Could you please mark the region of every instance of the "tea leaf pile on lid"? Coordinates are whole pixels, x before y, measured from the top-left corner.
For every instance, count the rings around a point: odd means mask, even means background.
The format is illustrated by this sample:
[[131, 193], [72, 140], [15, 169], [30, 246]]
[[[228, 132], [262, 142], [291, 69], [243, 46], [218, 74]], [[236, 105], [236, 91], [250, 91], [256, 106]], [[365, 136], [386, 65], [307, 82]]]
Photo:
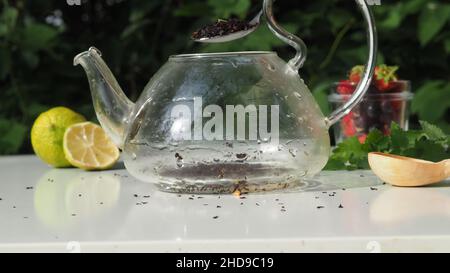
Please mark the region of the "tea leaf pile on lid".
[[209, 38], [228, 35], [236, 32], [243, 31], [250, 29], [255, 26], [248, 23], [237, 19], [221, 20], [219, 19], [216, 23], [204, 27], [193, 33], [192, 36], [193, 39], [197, 40], [205, 38]]

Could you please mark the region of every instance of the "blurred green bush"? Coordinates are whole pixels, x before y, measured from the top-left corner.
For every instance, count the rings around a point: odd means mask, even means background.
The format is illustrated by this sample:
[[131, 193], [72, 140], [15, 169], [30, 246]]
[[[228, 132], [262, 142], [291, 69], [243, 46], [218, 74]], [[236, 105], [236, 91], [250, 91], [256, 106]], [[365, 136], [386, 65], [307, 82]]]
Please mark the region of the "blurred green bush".
[[[79, 111], [91, 119], [95, 119], [90, 99], [87, 80], [81, 70], [72, 66], [72, 58], [78, 53], [93, 45], [101, 49], [106, 60], [131, 99], [136, 99], [151, 75], [165, 62], [169, 55], [182, 53], [241, 50], [275, 50], [284, 58], [289, 58], [293, 53], [291, 49], [280, 42], [264, 26], [255, 34], [237, 42], [217, 45], [201, 45], [190, 42], [190, 34], [196, 29], [218, 18], [226, 18], [233, 16], [244, 18], [251, 10], [260, 8], [261, 0], [131, 0], [81, 1], [81, 5], [69, 6], [65, 0], [0, 0], [0, 154], [30, 153], [31, 149], [29, 142], [29, 131], [32, 123], [39, 113], [53, 106], [64, 105]], [[382, 5], [373, 8], [377, 20], [380, 42], [379, 63], [401, 66], [400, 77], [412, 81], [416, 96], [413, 104], [414, 120], [418, 118], [437, 124], [449, 134], [450, 80], [450, 3], [445, 0], [382, 1]], [[335, 0], [293, 1], [280, 0], [276, 3], [278, 20], [287, 28], [302, 37], [309, 46], [309, 57], [301, 73], [318, 100], [324, 112], [329, 111], [326, 99], [331, 83], [344, 77], [348, 68], [364, 62], [366, 53], [365, 34], [361, 17], [353, 1]]]

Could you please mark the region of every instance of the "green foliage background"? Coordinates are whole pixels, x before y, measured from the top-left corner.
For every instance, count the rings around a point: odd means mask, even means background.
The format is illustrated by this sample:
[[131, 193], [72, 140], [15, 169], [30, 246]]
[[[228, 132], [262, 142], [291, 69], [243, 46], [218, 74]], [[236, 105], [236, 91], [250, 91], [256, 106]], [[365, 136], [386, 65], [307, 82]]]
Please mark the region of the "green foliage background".
[[[75, 55], [93, 45], [99, 48], [124, 89], [132, 99], [136, 99], [150, 77], [167, 59], [169, 55], [182, 53], [243, 50], [275, 50], [285, 59], [293, 55], [292, 50], [280, 42], [264, 27], [246, 39], [226, 44], [207, 46], [193, 43], [189, 37], [194, 30], [218, 18], [237, 16], [242, 18], [261, 4], [260, 0], [129, 0], [82, 1], [81, 6], [69, 6], [64, 0], [0, 0], [0, 154], [31, 153], [29, 133], [32, 123], [39, 113], [54, 106], [64, 105], [82, 113], [91, 119], [96, 119], [91, 105], [87, 81], [80, 67], [72, 67], [72, 60]], [[395, 1], [381, 0], [382, 5], [373, 7], [377, 22], [380, 42], [379, 64], [399, 65], [401, 78], [411, 80], [416, 97], [413, 103], [413, 122], [419, 119], [435, 123], [450, 134], [449, 115], [450, 93], [450, 2], [445, 0], [413, 0]], [[364, 62], [366, 53], [365, 34], [361, 17], [354, 2], [350, 0], [280, 0], [276, 2], [278, 20], [288, 29], [303, 38], [309, 47], [309, 57], [301, 73], [319, 101], [324, 112], [329, 111], [326, 99], [331, 83], [344, 77], [348, 68]]]

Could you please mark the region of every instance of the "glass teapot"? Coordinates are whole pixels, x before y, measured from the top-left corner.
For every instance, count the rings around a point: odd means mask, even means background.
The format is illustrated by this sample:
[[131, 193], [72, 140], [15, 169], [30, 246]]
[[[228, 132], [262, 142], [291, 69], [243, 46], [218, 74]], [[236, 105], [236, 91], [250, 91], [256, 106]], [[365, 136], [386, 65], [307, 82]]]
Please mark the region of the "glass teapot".
[[238, 52], [178, 55], [170, 57], [167, 63], [153, 76], [136, 103], [131, 102], [123, 92], [109, 69], [101, 57], [101, 53], [93, 47], [75, 57], [74, 64], [81, 64], [88, 76], [94, 106], [99, 122], [115, 143], [122, 149], [125, 166], [133, 176], [143, 181], [153, 183], [161, 190], [170, 192], [191, 193], [213, 193], [269, 191], [299, 186], [322, 170], [326, 164], [330, 153], [329, 127], [345, 115], [360, 101], [367, 90], [374, 71], [377, 42], [373, 16], [364, 0], [356, 0], [365, 18], [369, 44], [369, 55], [364, 75], [352, 98], [328, 117], [324, 117], [308, 88], [298, 73], [306, 58], [306, 47], [302, 40], [282, 28], [273, 17], [273, 0], [264, 0], [263, 11], [270, 29], [276, 36], [296, 49], [297, 55], [287, 64], [273, 52]]

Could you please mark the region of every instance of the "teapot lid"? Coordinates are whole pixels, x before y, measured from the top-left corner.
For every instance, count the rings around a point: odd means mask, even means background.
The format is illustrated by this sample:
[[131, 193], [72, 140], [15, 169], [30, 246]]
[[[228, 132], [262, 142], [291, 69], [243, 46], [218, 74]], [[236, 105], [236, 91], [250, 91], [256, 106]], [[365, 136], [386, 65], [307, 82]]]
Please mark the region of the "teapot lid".
[[190, 59], [218, 57], [235, 57], [244, 56], [265, 55], [277, 55], [277, 53], [273, 51], [241, 51], [237, 52], [228, 52], [208, 53], [204, 53], [184, 54], [174, 55], [170, 56], [170, 59]]

